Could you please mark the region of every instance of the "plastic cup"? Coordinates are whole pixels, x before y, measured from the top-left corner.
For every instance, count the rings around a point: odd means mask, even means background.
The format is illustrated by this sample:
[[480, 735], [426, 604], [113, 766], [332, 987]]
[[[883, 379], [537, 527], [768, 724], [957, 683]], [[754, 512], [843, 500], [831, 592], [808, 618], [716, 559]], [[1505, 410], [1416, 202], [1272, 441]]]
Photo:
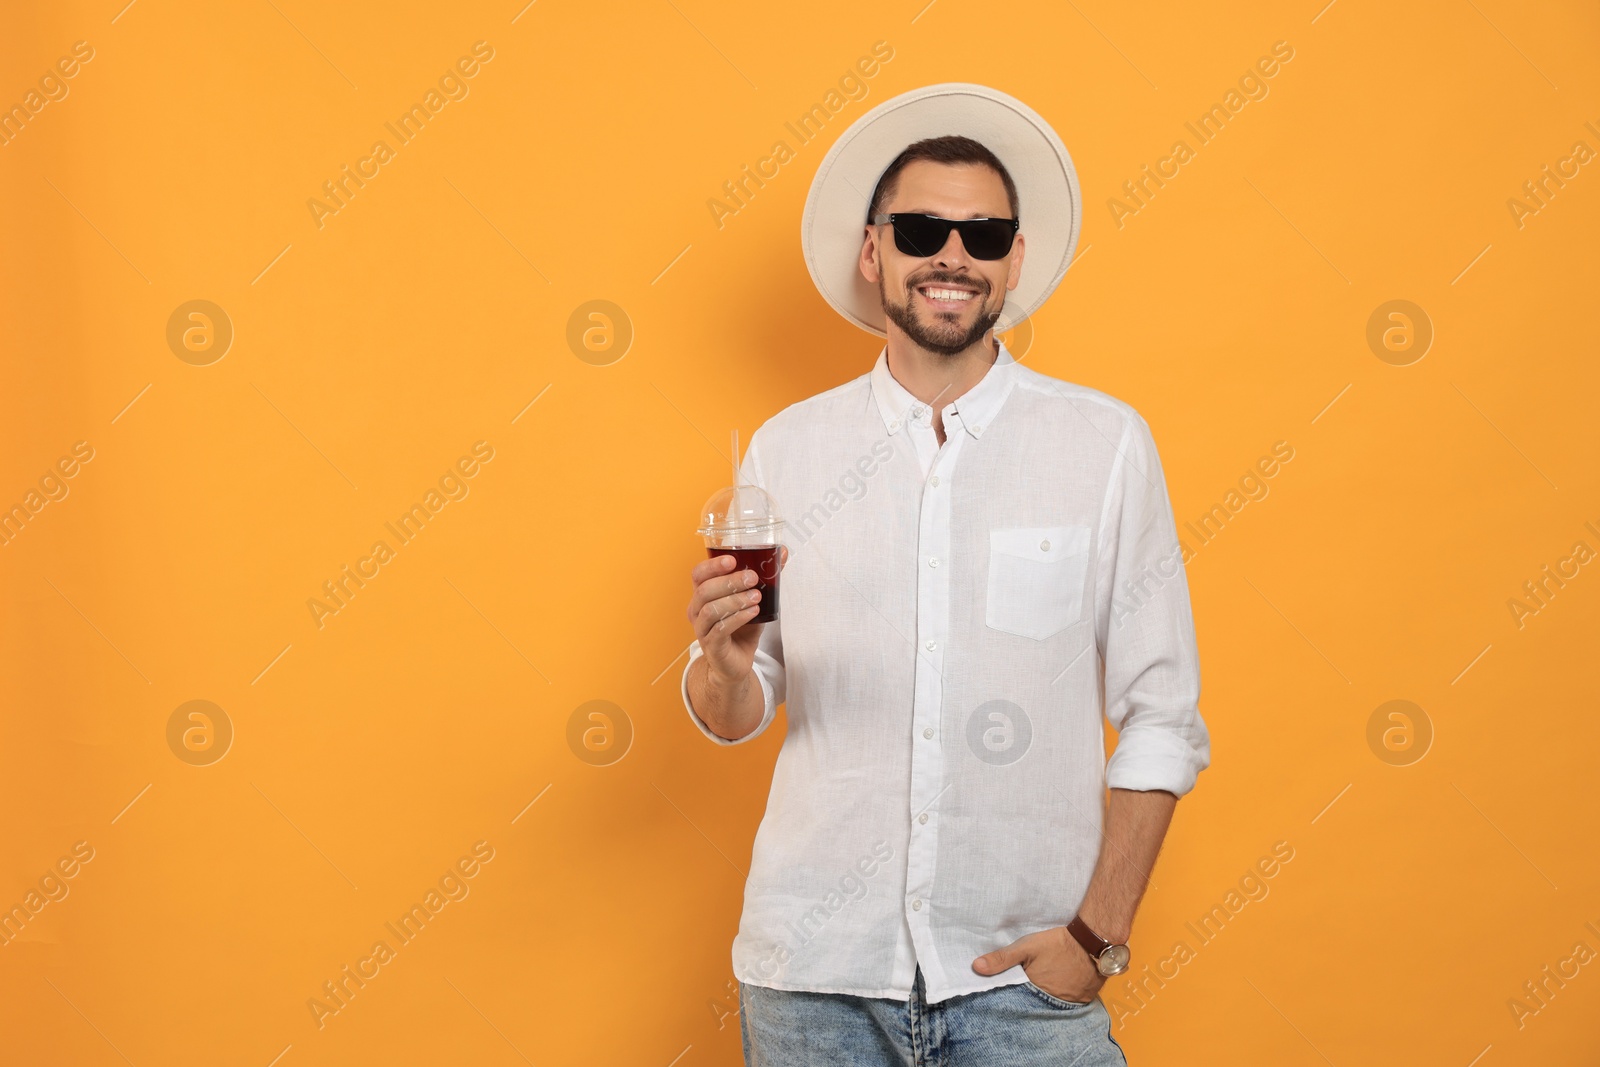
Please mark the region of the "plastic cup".
[[779, 578], [782, 543], [779, 539], [784, 524], [768, 494], [756, 485], [737, 485], [724, 488], [710, 498], [701, 509], [701, 524], [697, 531], [704, 539], [709, 558], [730, 554], [736, 561], [735, 570], [752, 569], [758, 578], [755, 587], [761, 594], [758, 613], [750, 621], [756, 623], [774, 622], [779, 616]]

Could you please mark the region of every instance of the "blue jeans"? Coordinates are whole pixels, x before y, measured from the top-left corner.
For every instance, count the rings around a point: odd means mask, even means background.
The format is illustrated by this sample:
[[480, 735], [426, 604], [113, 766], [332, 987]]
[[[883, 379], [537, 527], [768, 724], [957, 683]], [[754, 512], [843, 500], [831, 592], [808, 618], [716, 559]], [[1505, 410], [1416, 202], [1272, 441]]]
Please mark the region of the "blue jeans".
[[1110, 1035], [1110, 1015], [1098, 997], [1085, 1005], [1059, 999], [1026, 981], [954, 997], [933, 1005], [926, 1003], [924, 979], [918, 966], [910, 1001], [839, 994], [781, 990], [740, 982], [740, 1021], [746, 1067], [811, 1067], [815, 1065], [877, 1067], [1128, 1067], [1121, 1049]]

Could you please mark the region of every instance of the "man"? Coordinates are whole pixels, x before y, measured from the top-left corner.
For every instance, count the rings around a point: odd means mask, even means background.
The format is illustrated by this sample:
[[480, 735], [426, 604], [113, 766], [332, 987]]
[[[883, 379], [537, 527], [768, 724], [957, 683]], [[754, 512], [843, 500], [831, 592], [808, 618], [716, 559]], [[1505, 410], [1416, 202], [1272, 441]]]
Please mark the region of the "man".
[[[1043, 303], [1070, 265], [1082, 204], [1069, 155], [1043, 119], [1013, 98], [978, 85], [948, 84], [904, 94], [863, 115], [824, 158], [806, 206], [802, 245], [821, 294], [849, 320], [887, 338], [871, 372], [781, 411], [751, 437], [742, 472], [772, 496], [788, 524], [778, 620], [757, 626], [754, 575], [721, 556], [695, 565], [688, 613], [696, 632], [682, 692], [693, 723], [724, 746], [758, 737], [786, 702], [788, 726], [756, 843], [733, 960], [741, 991], [741, 1027], [747, 1064], [1126, 1064], [1097, 991], [1127, 967], [1133, 918], [1177, 801], [1209, 763], [1209, 736], [1198, 711], [1198, 665], [1188, 592], [1161, 467], [1147, 423], [1121, 400], [1023, 368], [994, 334], [1003, 316], [1015, 323]], [[1112, 759], [1105, 761], [1102, 715], [1120, 731]]]

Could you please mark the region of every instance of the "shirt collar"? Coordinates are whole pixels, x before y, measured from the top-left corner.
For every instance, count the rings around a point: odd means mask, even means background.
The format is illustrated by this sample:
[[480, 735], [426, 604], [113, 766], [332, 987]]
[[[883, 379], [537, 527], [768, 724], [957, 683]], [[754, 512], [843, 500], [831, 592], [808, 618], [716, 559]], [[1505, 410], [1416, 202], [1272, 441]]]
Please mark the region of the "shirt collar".
[[[1016, 361], [1003, 342], [997, 339], [998, 355], [982, 379], [964, 394], [944, 404], [946, 428], [950, 426], [949, 414], [953, 412], [959, 425], [977, 439], [990, 426], [1014, 384]], [[887, 344], [874, 363], [870, 376], [871, 390], [888, 433], [892, 436], [907, 426], [910, 420], [929, 413], [928, 406], [922, 403], [892, 376], [887, 363]]]

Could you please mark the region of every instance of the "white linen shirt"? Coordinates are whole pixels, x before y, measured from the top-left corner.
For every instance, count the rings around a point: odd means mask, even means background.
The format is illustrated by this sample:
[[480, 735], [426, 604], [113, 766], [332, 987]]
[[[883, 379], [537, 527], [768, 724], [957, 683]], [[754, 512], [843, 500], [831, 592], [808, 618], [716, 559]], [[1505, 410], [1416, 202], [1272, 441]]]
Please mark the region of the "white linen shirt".
[[[734, 976], [751, 985], [909, 1000], [920, 963], [928, 1002], [1026, 980], [1020, 964], [994, 975], [978, 974], [971, 961], [1027, 934], [1065, 924], [1075, 914], [1097, 862], [1106, 787], [1187, 793], [1210, 760], [1208, 732], [1198, 710], [1198, 661], [1188, 590], [1163, 472], [1148, 425], [1126, 402], [1025, 368], [1003, 345], [980, 383], [943, 407], [944, 445], [936, 441], [929, 406], [919, 403], [889, 372], [885, 347], [870, 373], [783, 409], [750, 437], [741, 472], [775, 498], [790, 554], [779, 580], [779, 619], [764, 626], [753, 663], [766, 706], [758, 728], [736, 742], [717, 736], [693, 711], [684, 670], [680, 693], [693, 723], [715, 744], [738, 744], [762, 734], [786, 703], [787, 727], [753, 854], [733, 957]], [[1112, 758], [1105, 759], [1102, 714], [1120, 732]], [[695, 640], [688, 664], [704, 653]]]

